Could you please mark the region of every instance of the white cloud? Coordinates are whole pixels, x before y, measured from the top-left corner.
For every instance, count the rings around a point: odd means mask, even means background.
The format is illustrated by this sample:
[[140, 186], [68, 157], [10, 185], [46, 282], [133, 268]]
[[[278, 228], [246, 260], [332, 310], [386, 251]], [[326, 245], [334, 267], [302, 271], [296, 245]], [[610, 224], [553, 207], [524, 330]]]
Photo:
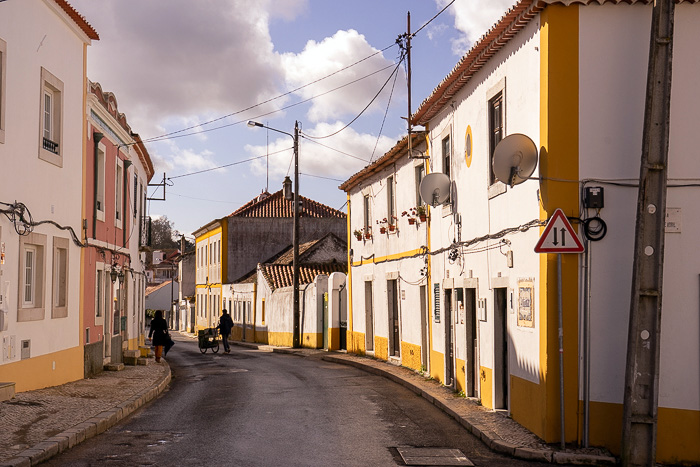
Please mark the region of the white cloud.
[[[396, 144], [396, 140], [385, 136], [381, 136], [378, 143], [376, 135], [360, 134], [351, 128], [347, 128], [331, 138], [319, 140], [317, 145], [311, 138], [300, 138], [299, 169], [301, 173], [335, 178], [343, 180], [360, 170], [369, 163], [369, 160], [374, 150], [374, 160], [380, 157]], [[287, 175], [293, 175], [293, 161], [292, 140], [286, 136], [270, 141], [269, 148], [269, 166], [270, 176], [281, 178]], [[304, 130], [304, 134], [314, 136], [328, 135], [341, 129], [345, 125], [339, 121], [332, 124], [322, 123], [311, 129]], [[264, 174], [266, 170], [266, 160], [262, 158], [252, 162], [252, 172], [258, 175]], [[266, 155], [266, 146], [259, 146], [247, 145], [244, 149], [253, 156]]]
[[[392, 67], [348, 86], [335, 90], [339, 87], [391, 65], [393, 61], [386, 58], [380, 53], [354, 66], [318, 83], [298, 91], [298, 95], [303, 99], [319, 96], [313, 100], [307, 116], [310, 121], [316, 122], [357, 115], [370, 103], [390, 75]], [[303, 51], [298, 54], [288, 53], [283, 55], [281, 62], [286, 72], [286, 80], [289, 88], [295, 88], [331, 74], [353, 63], [375, 54], [378, 50], [370, 45], [363, 35], [354, 30], [338, 31], [339, 32], [319, 42], [308, 41]], [[375, 100], [368, 112], [384, 110], [392, 86], [390, 82], [379, 99]], [[405, 93], [404, 87], [405, 79], [402, 67], [397, 83], [401, 83], [393, 92], [397, 103]]]
[[[454, 3], [448, 10], [455, 18], [455, 28], [465, 35], [453, 41], [453, 52], [457, 55], [461, 56], [465, 54], [473, 44], [477, 40], [491, 28], [504, 14], [509, 9], [515, 4], [515, 0], [492, 0], [486, 1], [468, 0]], [[435, 0], [441, 9], [450, 1], [448, 0]]]
[[154, 169], [156, 173], [162, 172], [171, 173], [178, 175], [213, 168], [218, 166], [213, 158], [214, 154], [208, 150], [196, 151], [190, 148], [181, 148], [171, 140], [154, 144], [149, 152], [154, 165]]
[[271, 41], [268, 26], [272, 10], [275, 16], [288, 20], [305, 9], [306, 0], [275, 0], [273, 10], [272, 1], [220, 0], [169, 0], [166, 8], [162, 2], [135, 0], [71, 0], [72, 4], [93, 24], [101, 37], [89, 49], [88, 73], [91, 80], [100, 82], [105, 90], [114, 92], [133, 129], [146, 138], [158, 135], [159, 127], [168, 116], [200, 115], [211, 113], [219, 115], [245, 108], [279, 93], [279, 83], [284, 79], [280, 61]]

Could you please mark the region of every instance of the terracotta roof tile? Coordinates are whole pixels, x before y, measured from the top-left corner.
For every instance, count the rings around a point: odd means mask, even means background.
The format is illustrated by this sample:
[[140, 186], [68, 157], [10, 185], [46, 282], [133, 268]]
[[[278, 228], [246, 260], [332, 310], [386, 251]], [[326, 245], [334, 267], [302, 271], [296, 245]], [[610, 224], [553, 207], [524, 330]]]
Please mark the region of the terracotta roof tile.
[[[267, 264], [261, 265], [262, 273], [268, 283], [273, 290], [284, 287], [291, 287], [293, 284], [293, 265]], [[347, 265], [339, 263], [330, 263], [319, 265], [304, 265], [300, 266], [300, 277], [299, 281], [300, 285], [311, 283], [320, 274], [324, 274], [329, 275], [334, 272], [340, 272], [347, 273]]]
[[[266, 218], [293, 218], [293, 202], [285, 199], [281, 189], [277, 192], [272, 194], [264, 193], [250, 201], [241, 207], [229, 216], [233, 217]], [[345, 218], [347, 214], [300, 195], [301, 201], [300, 217], [329, 218], [327, 217]]]
[[65, 0], [54, 0], [57, 5], [66, 12], [71, 19], [77, 24], [90, 39], [95, 40], [99, 40], [99, 36], [97, 32], [77, 10]]
[[[520, 0], [513, 7], [506, 11], [500, 20], [480, 38], [462, 58], [453, 69], [421, 104], [411, 118], [413, 125], [425, 125], [446, 105], [450, 103], [457, 92], [464, 87], [471, 77], [487, 63], [489, 59], [501, 49], [541, 11], [549, 5], [564, 5], [579, 4], [583, 5], [612, 3], [636, 4], [634, 3], [649, 4], [654, 0]], [[696, 3], [700, 0], [675, 0], [675, 3]]]

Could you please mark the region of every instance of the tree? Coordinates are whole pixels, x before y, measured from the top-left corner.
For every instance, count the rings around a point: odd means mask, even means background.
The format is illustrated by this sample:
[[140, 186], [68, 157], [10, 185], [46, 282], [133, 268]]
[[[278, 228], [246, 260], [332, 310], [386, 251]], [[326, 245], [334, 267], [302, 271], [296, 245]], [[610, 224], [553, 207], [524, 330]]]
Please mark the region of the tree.
[[175, 239], [172, 236], [178, 232], [173, 230], [174, 223], [164, 216], [152, 220], [151, 231], [152, 248], [155, 250], [164, 250], [179, 249], [179, 241]]

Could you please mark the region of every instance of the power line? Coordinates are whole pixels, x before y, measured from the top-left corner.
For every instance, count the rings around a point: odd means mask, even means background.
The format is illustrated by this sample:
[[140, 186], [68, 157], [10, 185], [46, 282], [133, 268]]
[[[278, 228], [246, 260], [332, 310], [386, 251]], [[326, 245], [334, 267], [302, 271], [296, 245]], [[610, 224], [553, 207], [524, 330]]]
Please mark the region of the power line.
[[378, 97], [384, 89], [390, 80], [393, 75], [397, 72], [405, 56], [403, 53], [398, 62], [391, 75], [387, 79], [380, 89], [370, 101], [363, 109], [362, 111], [343, 127], [335, 132], [325, 136], [313, 136], [305, 134], [308, 138], [315, 139], [324, 139], [338, 134], [349, 127], [351, 125], [361, 116]]
[[[288, 91], [284, 93], [248, 107], [213, 119], [202, 123], [164, 134], [142, 140], [148, 142], [158, 141], [180, 133], [210, 124], [247, 111], [282, 98], [299, 91], [314, 84], [316, 84], [339, 73], [355, 66], [375, 56], [384, 52], [397, 44], [392, 44], [380, 50], [351, 64], [339, 69], [334, 72], [303, 85]], [[254, 118], [258, 118], [269, 114], [265, 114]], [[381, 71], [389, 67], [384, 67]], [[190, 133], [197, 134], [201, 132]], [[375, 74], [373, 73], [367, 76]]]
[[453, 4], [454, 4], [456, 0], [452, 0], [451, 2], [447, 4], [444, 8], [429, 20], [425, 23], [417, 30], [413, 33], [412, 32], [411, 36], [414, 37], [424, 28], [434, 20]]

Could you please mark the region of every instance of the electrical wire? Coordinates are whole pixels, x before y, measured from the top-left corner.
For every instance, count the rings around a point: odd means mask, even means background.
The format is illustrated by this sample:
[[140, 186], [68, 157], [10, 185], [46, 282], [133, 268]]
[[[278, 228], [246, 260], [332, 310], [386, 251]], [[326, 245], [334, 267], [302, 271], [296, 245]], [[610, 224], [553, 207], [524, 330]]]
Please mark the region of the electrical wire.
[[383, 130], [389, 110], [393, 95], [393, 94], [398, 76], [398, 72], [394, 74], [394, 79], [389, 97], [383, 118], [371, 156], [369, 162], [371, 163], [375, 155], [377, 147], [379, 143]]
[[46, 224], [50, 224], [61, 230], [68, 231], [74, 243], [83, 249], [88, 244], [83, 244], [73, 228], [69, 226], [64, 226], [52, 220], [34, 221], [32, 216], [29, 210], [24, 203], [23, 202], [8, 203], [0, 202], [0, 203], [10, 209], [4, 209], [0, 208], [0, 213], [5, 215], [12, 224], [17, 234], [21, 236], [29, 235], [34, 229], [34, 227]]
[[444, 8], [429, 20], [421, 26], [421, 27], [411, 34], [412, 37], [414, 37], [423, 29], [434, 20], [439, 16], [448, 8], [453, 4], [454, 4], [456, 0], [452, 0], [451, 2], [447, 4]]
[[387, 79], [379, 90], [366, 106], [362, 110], [362, 111], [343, 127], [333, 133], [323, 136], [314, 136], [306, 134], [305, 133], [306, 137], [313, 139], [323, 139], [331, 137], [336, 135], [346, 129], [355, 122], [358, 118], [364, 114], [364, 113], [378, 97], [387, 85], [393, 75], [397, 73], [400, 66], [406, 54], [403, 54], [400, 58], [399, 62], [394, 69], [391, 75]]
[[308, 141], [339, 153], [358, 160], [369, 163], [369, 160], [367, 159], [356, 156], [340, 150], [324, 144], [318, 141], [312, 139], [308, 139], [303, 136], [305, 135], [301, 135], [301, 137]]
[[[221, 169], [249, 162], [266, 157], [268, 154], [267, 154], [247, 159], [216, 167], [179, 175], [168, 177], [167, 178], [168, 181], [172, 181], [174, 179], [204, 173]], [[274, 154], [287, 151], [292, 147], [277, 151], [269, 154]]]

